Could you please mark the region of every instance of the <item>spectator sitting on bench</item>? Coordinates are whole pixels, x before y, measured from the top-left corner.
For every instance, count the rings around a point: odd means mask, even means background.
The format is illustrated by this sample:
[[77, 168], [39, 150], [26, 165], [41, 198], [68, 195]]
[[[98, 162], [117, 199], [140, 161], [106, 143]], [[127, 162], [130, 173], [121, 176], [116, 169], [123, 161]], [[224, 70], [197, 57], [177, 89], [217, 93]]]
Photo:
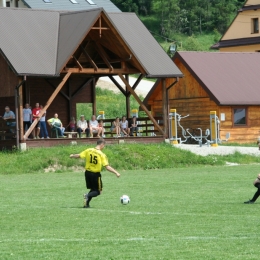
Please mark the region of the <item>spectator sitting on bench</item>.
[[123, 116], [121, 121], [120, 124], [121, 130], [124, 134], [125, 136], [129, 136], [130, 129], [128, 127], [128, 121], [126, 120], [126, 116]]
[[[2, 118], [6, 121], [7, 121], [6, 125], [10, 127], [12, 127], [16, 126], [16, 122], [8, 122], [9, 119], [15, 119], [15, 115], [14, 112], [11, 111], [9, 107], [10, 106], [6, 106], [5, 108], [5, 112], [3, 117]], [[8, 131], [9, 133], [13, 133], [15, 132], [14, 129], [9, 129]]]
[[71, 122], [70, 120], [68, 127], [69, 125], [69, 130], [70, 132], [74, 132], [76, 128], [76, 122], [74, 117], [71, 117]]
[[80, 139], [81, 137], [81, 133], [83, 133], [81, 132], [86, 133], [86, 137], [90, 136], [89, 135], [89, 130], [87, 122], [84, 117], [84, 115], [81, 115], [80, 118], [80, 120], [78, 120], [77, 125], [77, 131], [79, 135]]
[[130, 136], [133, 136], [133, 132], [136, 132], [137, 134], [138, 129], [137, 125], [136, 116], [133, 116], [131, 120], [130, 121]]
[[61, 137], [66, 137], [62, 134], [64, 134], [65, 129], [62, 124], [61, 120], [58, 118], [58, 114], [56, 112], [54, 115], [54, 118], [52, 118], [47, 121], [48, 123], [51, 127], [52, 128], [56, 128], [58, 132], [58, 136]]
[[105, 130], [104, 126], [103, 123], [104, 125], [103, 120], [99, 120], [99, 121], [98, 125], [101, 130], [102, 137], [104, 138], [106, 136], [104, 134]]
[[119, 117], [116, 117], [116, 118], [112, 123], [111, 129], [110, 129], [112, 133], [116, 133], [116, 137], [121, 137], [120, 132], [121, 134], [121, 131]]
[[100, 135], [102, 131], [102, 128], [100, 128], [97, 120], [96, 121], [96, 117], [94, 114], [89, 121], [90, 139], [91, 138], [93, 137], [93, 133], [97, 133], [97, 137], [101, 138], [100, 137]]

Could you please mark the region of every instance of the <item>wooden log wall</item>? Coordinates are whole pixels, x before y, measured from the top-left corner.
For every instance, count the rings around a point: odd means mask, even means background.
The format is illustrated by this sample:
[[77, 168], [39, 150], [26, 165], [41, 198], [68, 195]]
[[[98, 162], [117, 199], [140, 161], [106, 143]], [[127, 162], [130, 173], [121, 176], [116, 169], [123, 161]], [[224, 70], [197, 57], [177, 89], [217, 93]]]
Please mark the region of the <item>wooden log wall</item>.
[[15, 94], [15, 86], [18, 85], [18, 78], [14, 73], [5, 60], [1, 54], [0, 55], [0, 97], [7, 97], [14, 96]]
[[[70, 120], [70, 114], [76, 118], [76, 103], [92, 103], [92, 91], [91, 84], [89, 84], [85, 87], [80, 89], [82, 90], [72, 97], [72, 96], [77, 90], [81, 86], [87, 81], [87, 77], [80, 77], [72, 76], [68, 81], [54, 100], [50, 106], [47, 112], [47, 119], [52, 118], [55, 113], [58, 113], [59, 117], [62, 122], [64, 126], [67, 126]], [[29, 102], [33, 109], [35, 107], [35, 103], [39, 103], [44, 105], [55, 89], [61, 81], [62, 77], [45, 79], [36, 77], [34, 78], [28, 78], [26, 85], [29, 90], [30, 96], [30, 100], [24, 102]]]

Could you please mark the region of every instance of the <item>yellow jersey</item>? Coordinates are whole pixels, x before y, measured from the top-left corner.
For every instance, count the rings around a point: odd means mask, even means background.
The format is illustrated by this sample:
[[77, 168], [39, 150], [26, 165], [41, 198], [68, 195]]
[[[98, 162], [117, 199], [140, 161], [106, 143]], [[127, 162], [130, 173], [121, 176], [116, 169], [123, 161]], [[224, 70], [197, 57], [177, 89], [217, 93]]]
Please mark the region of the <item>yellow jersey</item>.
[[80, 158], [85, 158], [86, 160], [85, 169], [92, 172], [101, 172], [101, 170], [103, 166], [107, 166], [109, 164], [108, 161], [107, 157], [102, 151], [95, 148], [90, 148], [80, 153]]

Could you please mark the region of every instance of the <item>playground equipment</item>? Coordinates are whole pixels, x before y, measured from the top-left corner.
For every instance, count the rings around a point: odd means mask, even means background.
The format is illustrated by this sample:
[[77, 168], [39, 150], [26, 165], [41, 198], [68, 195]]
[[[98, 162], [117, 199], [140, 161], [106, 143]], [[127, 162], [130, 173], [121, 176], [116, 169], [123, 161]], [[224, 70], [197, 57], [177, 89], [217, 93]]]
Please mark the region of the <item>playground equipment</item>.
[[98, 115], [99, 114], [97, 117], [97, 120], [101, 119], [105, 119], [105, 112], [103, 111], [99, 111]]
[[[135, 116], [136, 116], [137, 120], [138, 118], [138, 109], [132, 109], [131, 113], [132, 117]], [[142, 127], [138, 127], [137, 128], [137, 132], [136, 134], [135, 132], [136, 136], [141, 136], [142, 134]], [[137, 124], [138, 126], [142, 123], [140, 121], [137, 121]]]
[[[205, 144], [209, 146], [210, 145], [214, 147], [217, 147], [220, 142], [227, 141], [230, 137], [230, 133], [226, 133], [226, 139], [221, 141], [220, 136], [220, 121], [217, 116], [215, 111], [210, 111], [210, 129], [206, 129], [204, 136], [201, 128], [194, 129], [199, 131], [199, 135], [192, 133], [188, 127], [185, 131], [184, 127], [180, 124], [181, 119], [188, 117], [190, 115], [182, 116], [176, 113], [176, 109], [172, 109], [170, 110], [169, 119], [172, 121], [169, 125], [170, 129], [170, 133], [172, 133], [172, 137], [170, 139], [171, 143], [174, 144], [182, 143], [186, 142], [189, 138], [194, 140], [199, 143], [200, 146], [204, 145], [203, 144], [203, 139], [205, 140]], [[182, 135], [185, 139], [183, 141], [182, 138], [178, 137], [177, 129], [178, 125], [180, 127], [182, 131]], [[208, 138], [210, 135], [210, 141]]]
[[[176, 109], [170, 109], [169, 118], [170, 121], [171, 119], [171, 123], [169, 123], [169, 133], [173, 134], [172, 135], [172, 136], [170, 139], [170, 140], [172, 144], [176, 144], [181, 143], [179, 144], [186, 142], [190, 136], [187, 136], [186, 133], [185, 129], [183, 127], [180, 123], [181, 119], [185, 118], [189, 116], [189, 114], [185, 116], [182, 116], [176, 112]], [[181, 137], [178, 138], [178, 133], [177, 129], [178, 125], [182, 130], [182, 135], [184, 138], [184, 140], [183, 141]]]

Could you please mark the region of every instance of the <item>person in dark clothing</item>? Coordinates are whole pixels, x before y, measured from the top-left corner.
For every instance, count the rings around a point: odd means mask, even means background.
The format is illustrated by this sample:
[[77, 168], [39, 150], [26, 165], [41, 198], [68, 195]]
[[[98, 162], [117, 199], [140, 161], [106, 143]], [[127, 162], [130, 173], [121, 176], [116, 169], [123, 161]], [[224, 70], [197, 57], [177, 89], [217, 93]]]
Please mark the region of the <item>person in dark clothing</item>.
[[260, 174], [258, 174], [258, 175], [254, 182], [253, 181], [253, 185], [257, 188], [257, 190], [254, 195], [252, 199], [244, 202], [246, 204], [252, 204], [257, 200], [260, 195]]

